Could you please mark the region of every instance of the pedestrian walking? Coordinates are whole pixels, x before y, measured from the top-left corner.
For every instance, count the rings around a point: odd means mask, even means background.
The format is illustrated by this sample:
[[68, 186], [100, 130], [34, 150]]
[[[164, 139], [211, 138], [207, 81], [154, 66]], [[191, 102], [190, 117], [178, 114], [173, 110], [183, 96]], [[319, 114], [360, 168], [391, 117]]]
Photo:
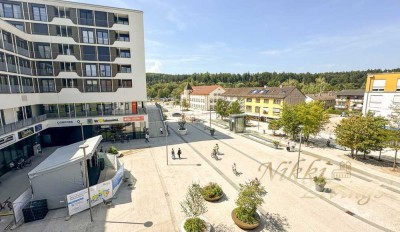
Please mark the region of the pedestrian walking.
[[179, 159], [181, 159], [181, 155], [182, 153], [180, 148], [178, 148], [178, 150], [177, 154]]
[[163, 129], [164, 128], [160, 127], [160, 133], [163, 134]]
[[294, 153], [295, 149], [296, 143], [293, 142], [291, 145], [291, 149]]
[[288, 152], [290, 152], [290, 143], [288, 142], [286, 146], [287, 153]]
[[145, 138], [146, 140], [145, 141], [146, 143], [149, 142], [149, 135], [150, 134], [146, 133]]
[[173, 148], [172, 147], [171, 155], [172, 159], [175, 159], [175, 153]]

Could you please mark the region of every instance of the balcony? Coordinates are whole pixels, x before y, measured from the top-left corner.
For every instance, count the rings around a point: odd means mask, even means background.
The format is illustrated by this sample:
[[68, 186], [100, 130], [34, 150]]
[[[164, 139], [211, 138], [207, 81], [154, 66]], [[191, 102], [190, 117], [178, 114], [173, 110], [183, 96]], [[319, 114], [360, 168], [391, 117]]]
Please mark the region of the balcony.
[[11, 91], [11, 93], [20, 93], [19, 85], [10, 85]]
[[34, 87], [32, 86], [22, 86], [23, 93], [34, 93]]
[[17, 73], [17, 66], [13, 64], [8, 63], [7, 65], [8, 69], [8, 73], [9, 72]]
[[25, 49], [26, 48], [18, 47], [17, 45], [17, 50], [18, 54], [28, 57], [30, 57], [30, 54], [29, 50]]
[[7, 65], [3, 62], [0, 62], [0, 71], [7, 71], [6, 66]]
[[0, 88], [0, 94], [5, 94], [6, 92], [6, 94], [10, 93], [10, 90], [8, 84], [7, 86], [3, 85], [1, 85]]
[[0, 124], [0, 135], [11, 133], [25, 127], [30, 126], [37, 123], [44, 121], [48, 118], [47, 117], [46, 115], [39, 115], [41, 116], [34, 117], [16, 122], [14, 123], [8, 124], [1, 126]]
[[20, 73], [23, 74], [28, 75], [32, 75], [32, 69], [31, 68], [27, 68], [27, 67], [20, 66]]
[[14, 48], [13, 44], [6, 41], [4, 41], [4, 49], [14, 52]]

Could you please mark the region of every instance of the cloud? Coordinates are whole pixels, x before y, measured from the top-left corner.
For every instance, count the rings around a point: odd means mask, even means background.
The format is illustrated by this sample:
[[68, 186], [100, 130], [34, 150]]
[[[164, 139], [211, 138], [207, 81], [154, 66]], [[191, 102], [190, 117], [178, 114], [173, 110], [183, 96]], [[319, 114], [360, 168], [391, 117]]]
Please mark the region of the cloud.
[[166, 47], [167, 45], [161, 42], [153, 40], [146, 39], [145, 42], [145, 43], [147, 46], [158, 47]]
[[161, 71], [162, 63], [160, 60], [147, 60], [146, 64], [147, 63], [150, 63], [146, 66], [150, 65], [150, 66], [146, 71], [146, 72], [151, 73], [159, 73]]
[[224, 42], [218, 41], [214, 41], [216, 42], [204, 43], [198, 45], [198, 46], [201, 50], [210, 51], [210, 50], [223, 49], [228, 48], [227, 44]]
[[292, 51], [293, 50], [288, 48], [286, 49], [272, 49], [264, 51], [259, 52], [259, 54], [263, 55], [272, 56], [278, 56], [288, 53]]

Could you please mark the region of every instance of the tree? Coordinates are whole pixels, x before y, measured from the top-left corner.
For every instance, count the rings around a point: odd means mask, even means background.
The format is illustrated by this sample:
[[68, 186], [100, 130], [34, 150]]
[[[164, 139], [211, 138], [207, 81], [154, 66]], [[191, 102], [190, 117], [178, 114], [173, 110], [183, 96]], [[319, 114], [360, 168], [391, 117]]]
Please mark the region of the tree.
[[181, 102], [182, 102], [182, 108], [185, 110], [187, 110], [189, 106], [189, 105], [186, 98], [183, 98]]
[[392, 149], [396, 151], [395, 152], [393, 167], [394, 171], [396, 167], [397, 155], [399, 149], [400, 151], [400, 105], [396, 104], [393, 102], [390, 108], [392, 111], [391, 115], [389, 115], [389, 120], [390, 126], [395, 130], [390, 130], [388, 133], [387, 145]]
[[238, 100], [237, 100], [233, 102], [229, 105], [229, 114], [240, 114], [244, 112], [241, 111], [241, 107], [240, 104]]
[[351, 150], [351, 156], [354, 157], [354, 152], [362, 141], [364, 139], [361, 133], [362, 121], [361, 123], [362, 118], [363, 117], [358, 115], [354, 115], [349, 117], [342, 120], [339, 125], [335, 128], [336, 141], [339, 145], [347, 147]]
[[282, 125], [283, 131], [287, 134], [288, 134], [294, 139], [296, 138], [300, 131], [300, 126], [301, 124], [300, 117], [298, 117], [297, 108], [295, 105], [286, 105], [286, 103], [283, 107], [282, 111], [282, 115], [280, 120]]
[[223, 120], [225, 116], [226, 117], [229, 116], [229, 102], [225, 100], [219, 98], [216, 104], [215, 109], [216, 113], [220, 115]]
[[276, 135], [276, 131], [280, 129], [282, 126], [282, 124], [280, 120], [271, 120], [268, 124], [268, 129], [273, 131], [273, 135], [275, 136]]

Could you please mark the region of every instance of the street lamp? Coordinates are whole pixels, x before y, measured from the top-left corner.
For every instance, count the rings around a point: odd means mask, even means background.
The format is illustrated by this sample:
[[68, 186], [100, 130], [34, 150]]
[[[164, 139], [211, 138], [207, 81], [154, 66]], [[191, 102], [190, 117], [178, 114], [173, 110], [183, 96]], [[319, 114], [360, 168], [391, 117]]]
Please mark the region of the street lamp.
[[258, 131], [259, 129], [260, 123], [261, 117], [260, 119], [260, 114], [261, 110], [259, 106], [258, 110], [259, 112], [258, 125]]
[[210, 98], [209, 103], [209, 112], [210, 112], [209, 116], [210, 118], [209, 117], [210, 121], [210, 130], [211, 128], [211, 101], [212, 101]]
[[84, 158], [85, 175], [86, 183], [87, 190], [89, 199], [89, 207], [91, 222], [93, 222], [92, 210], [91, 203], [90, 188], [88, 174], [88, 169], [86, 157], [86, 150], [84, 150], [90, 146], [87, 144], [84, 144], [79, 146], [79, 148], [83, 150]]
[[167, 128], [167, 124], [165, 121], [165, 142], [166, 150], [166, 154], [167, 166], [168, 164], [168, 150], [167, 135], [168, 131]]
[[300, 130], [300, 142], [298, 154], [297, 169], [297, 180], [298, 178], [299, 169], [300, 155], [301, 151], [302, 137], [302, 129], [305, 127], [302, 125], [299, 126]]
[[84, 134], [83, 127], [83, 123], [81, 122], [80, 124], [81, 128], [81, 132], [82, 140], [84, 140]]

